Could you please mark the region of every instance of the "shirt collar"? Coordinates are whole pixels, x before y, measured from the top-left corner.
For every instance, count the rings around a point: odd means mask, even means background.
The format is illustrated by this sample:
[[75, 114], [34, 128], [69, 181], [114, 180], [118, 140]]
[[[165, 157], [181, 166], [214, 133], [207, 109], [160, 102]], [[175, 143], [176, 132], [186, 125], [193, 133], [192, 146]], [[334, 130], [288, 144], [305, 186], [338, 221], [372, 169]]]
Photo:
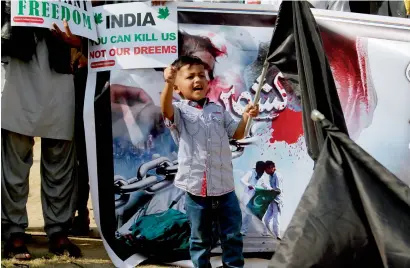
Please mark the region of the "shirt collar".
[[210, 103], [212, 103], [209, 98], [204, 98], [198, 101], [186, 100], [182, 100], [185, 102], [190, 106], [193, 107], [201, 109], [205, 106], [209, 104]]

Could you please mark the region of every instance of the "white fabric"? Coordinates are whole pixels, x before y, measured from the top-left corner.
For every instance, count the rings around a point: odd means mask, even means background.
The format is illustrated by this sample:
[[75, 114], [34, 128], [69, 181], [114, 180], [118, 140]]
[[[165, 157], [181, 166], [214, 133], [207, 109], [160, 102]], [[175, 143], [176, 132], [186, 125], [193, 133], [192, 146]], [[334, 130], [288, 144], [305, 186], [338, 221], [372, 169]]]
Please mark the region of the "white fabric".
[[14, 132], [28, 136], [37, 137], [66, 140], [72, 140], [74, 129], [75, 94], [73, 76], [68, 74], [60, 74], [53, 71], [49, 68], [48, 50], [45, 41], [40, 41], [37, 46], [37, 53], [29, 63], [25, 63], [17, 59], [13, 58], [9, 59], [8, 64], [4, 66], [5, 72], [4, 87], [2, 90], [1, 111], [2, 115], [2, 128]]
[[244, 185], [244, 191], [241, 200], [242, 203], [246, 206], [250, 200], [251, 200], [255, 193], [255, 189], [249, 189], [248, 186], [254, 186], [254, 188], [257, 184], [258, 183], [257, 174], [255, 170], [253, 170], [248, 172], [242, 177], [241, 181]]
[[280, 213], [281, 215], [280, 209], [278, 205], [274, 200], [268, 207], [268, 208], [262, 220], [265, 225], [275, 236], [280, 238], [279, 230], [280, 224]]

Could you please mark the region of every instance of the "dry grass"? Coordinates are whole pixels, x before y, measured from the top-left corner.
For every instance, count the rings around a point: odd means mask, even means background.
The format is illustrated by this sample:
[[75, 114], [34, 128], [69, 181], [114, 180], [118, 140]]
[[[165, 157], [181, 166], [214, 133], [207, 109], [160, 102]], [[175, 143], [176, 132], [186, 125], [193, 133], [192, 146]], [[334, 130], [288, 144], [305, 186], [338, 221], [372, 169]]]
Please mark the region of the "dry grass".
[[[81, 248], [83, 254], [83, 258], [74, 259], [67, 256], [62, 256], [58, 257], [53, 255], [48, 252], [48, 242], [44, 233], [32, 233], [32, 239], [28, 244], [28, 248], [32, 256], [32, 261], [18, 261], [14, 259], [2, 259], [1, 261], [2, 267], [11, 267], [15, 268], [18, 267], [22, 268], [43, 267], [54, 268], [52, 267], [65, 268], [77, 267], [98, 268], [98, 267], [105, 268], [111, 268], [115, 267], [110, 260], [100, 239], [84, 238], [71, 238], [72, 241]], [[141, 265], [140, 267], [146, 268], [175, 267], [170, 265]]]
[[[13, 268], [19, 267], [20, 268], [44, 267], [51, 268], [69, 268], [73, 267], [80, 268], [78, 267], [97, 268], [108, 268], [115, 267], [110, 260], [102, 259], [76, 259], [70, 258], [66, 256], [59, 257], [53, 256], [55, 257], [47, 258], [48, 257], [37, 258], [30, 261], [23, 262], [12, 259], [8, 260], [2, 260], [2, 267]], [[151, 265], [142, 265], [137, 267], [148, 268], [156, 268], [175, 267], [173, 266]]]
[[7, 260], [2, 260], [2, 267], [22, 267], [20, 268], [27, 267], [48, 267], [52, 268], [53, 267], [78, 267], [87, 267], [92, 268], [103, 267], [101, 268], [115, 267], [110, 260], [100, 259], [76, 259], [70, 258], [66, 256], [58, 257], [55, 256], [50, 258], [46, 257], [36, 258], [30, 261], [21, 262], [13, 259]]

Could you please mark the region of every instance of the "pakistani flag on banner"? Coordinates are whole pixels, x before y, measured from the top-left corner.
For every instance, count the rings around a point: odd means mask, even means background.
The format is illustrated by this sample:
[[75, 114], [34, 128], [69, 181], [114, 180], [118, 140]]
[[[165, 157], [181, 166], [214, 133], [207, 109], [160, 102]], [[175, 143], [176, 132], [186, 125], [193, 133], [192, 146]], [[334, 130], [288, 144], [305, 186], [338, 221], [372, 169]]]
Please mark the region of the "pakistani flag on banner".
[[[316, 162], [314, 172], [281, 242], [276, 249], [269, 266], [273, 268], [303, 268], [318, 267], [322, 268], [369, 267], [410, 267], [410, 188], [402, 182], [349, 138], [341, 107], [332, 74], [324, 52], [320, 35], [309, 5], [306, 1], [283, 1], [280, 9], [268, 57], [269, 64], [276, 66], [283, 74], [301, 99], [303, 110], [303, 123], [306, 141], [309, 153]], [[315, 108], [324, 115], [320, 123], [316, 123], [311, 120], [311, 113]]]

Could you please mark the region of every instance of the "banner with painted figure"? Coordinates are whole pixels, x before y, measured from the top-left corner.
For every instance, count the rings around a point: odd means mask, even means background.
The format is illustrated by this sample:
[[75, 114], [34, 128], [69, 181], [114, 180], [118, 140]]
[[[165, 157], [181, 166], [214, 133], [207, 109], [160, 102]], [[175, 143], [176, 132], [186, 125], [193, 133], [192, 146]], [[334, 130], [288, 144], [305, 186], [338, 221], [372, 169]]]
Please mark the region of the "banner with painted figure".
[[56, 0], [52, 1], [30, 0], [11, 0], [11, 25], [14, 26], [37, 27], [51, 29], [54, 22], [60, 29], [64, 29], [63, 21], [66, 20], [72, 33], [93, 40], [97, 41], [97, 31], [95, 21], [92, 12], [92, 8], [91, 1], [82, 0], [78, 1], [66, 1]]
[[[241, 203], [245, 252], [273, 252], [277, 240], [284, 232], [312, 175], [313, 162], [308, 155], [304, 141], [300, 100], [291, 85], [274, 65], [270, 67], [265, 82], [259, 78], [272, 36], [276, 13], [267, 6], [224, 5], [224, 10], [217, 5], [180, 3], [178, 9], [178, 54], [197, 56], [207, 63], [210, 82], [209, 98], [227, 109], [235, 118], [239, 119], [247, 102], [251, 101], [259, 83], [263, 83], [259, 117], [254, 120], [249, 136], [231, 143], [236, 193]], [[87, 152], [95, 217], [109, 255], [117, 267], [130, 267], [148, 258], [169, 263], [178, 260], [189, 260], [189, 238], [190, 228], [185, 212], [185, 193], [172, 184], [178, 168], [177, 147], [163, 122], [158, 100], [163, 87], [163, 69], [134, 69], [91, 73], [88, 80], [84, 115], [87, 138]], [[370, 153], [400, 178], [410, 184], [409, 167], [410, 163], [408, 114], [410, 110], [406, 103], [410, 96], [410, 82], [405, 72], [410, 62], [409, 25], [402, 20], [360, 15], [354, 14], [354, 20], [343, 13], [313, 10], [321, 29], [324, 47], [330, 63], [351, 136]], [[215, 242], [214, 254], [220, 253], [219, 243]], [[358, 30], [352, 34], [352, 25]]]

